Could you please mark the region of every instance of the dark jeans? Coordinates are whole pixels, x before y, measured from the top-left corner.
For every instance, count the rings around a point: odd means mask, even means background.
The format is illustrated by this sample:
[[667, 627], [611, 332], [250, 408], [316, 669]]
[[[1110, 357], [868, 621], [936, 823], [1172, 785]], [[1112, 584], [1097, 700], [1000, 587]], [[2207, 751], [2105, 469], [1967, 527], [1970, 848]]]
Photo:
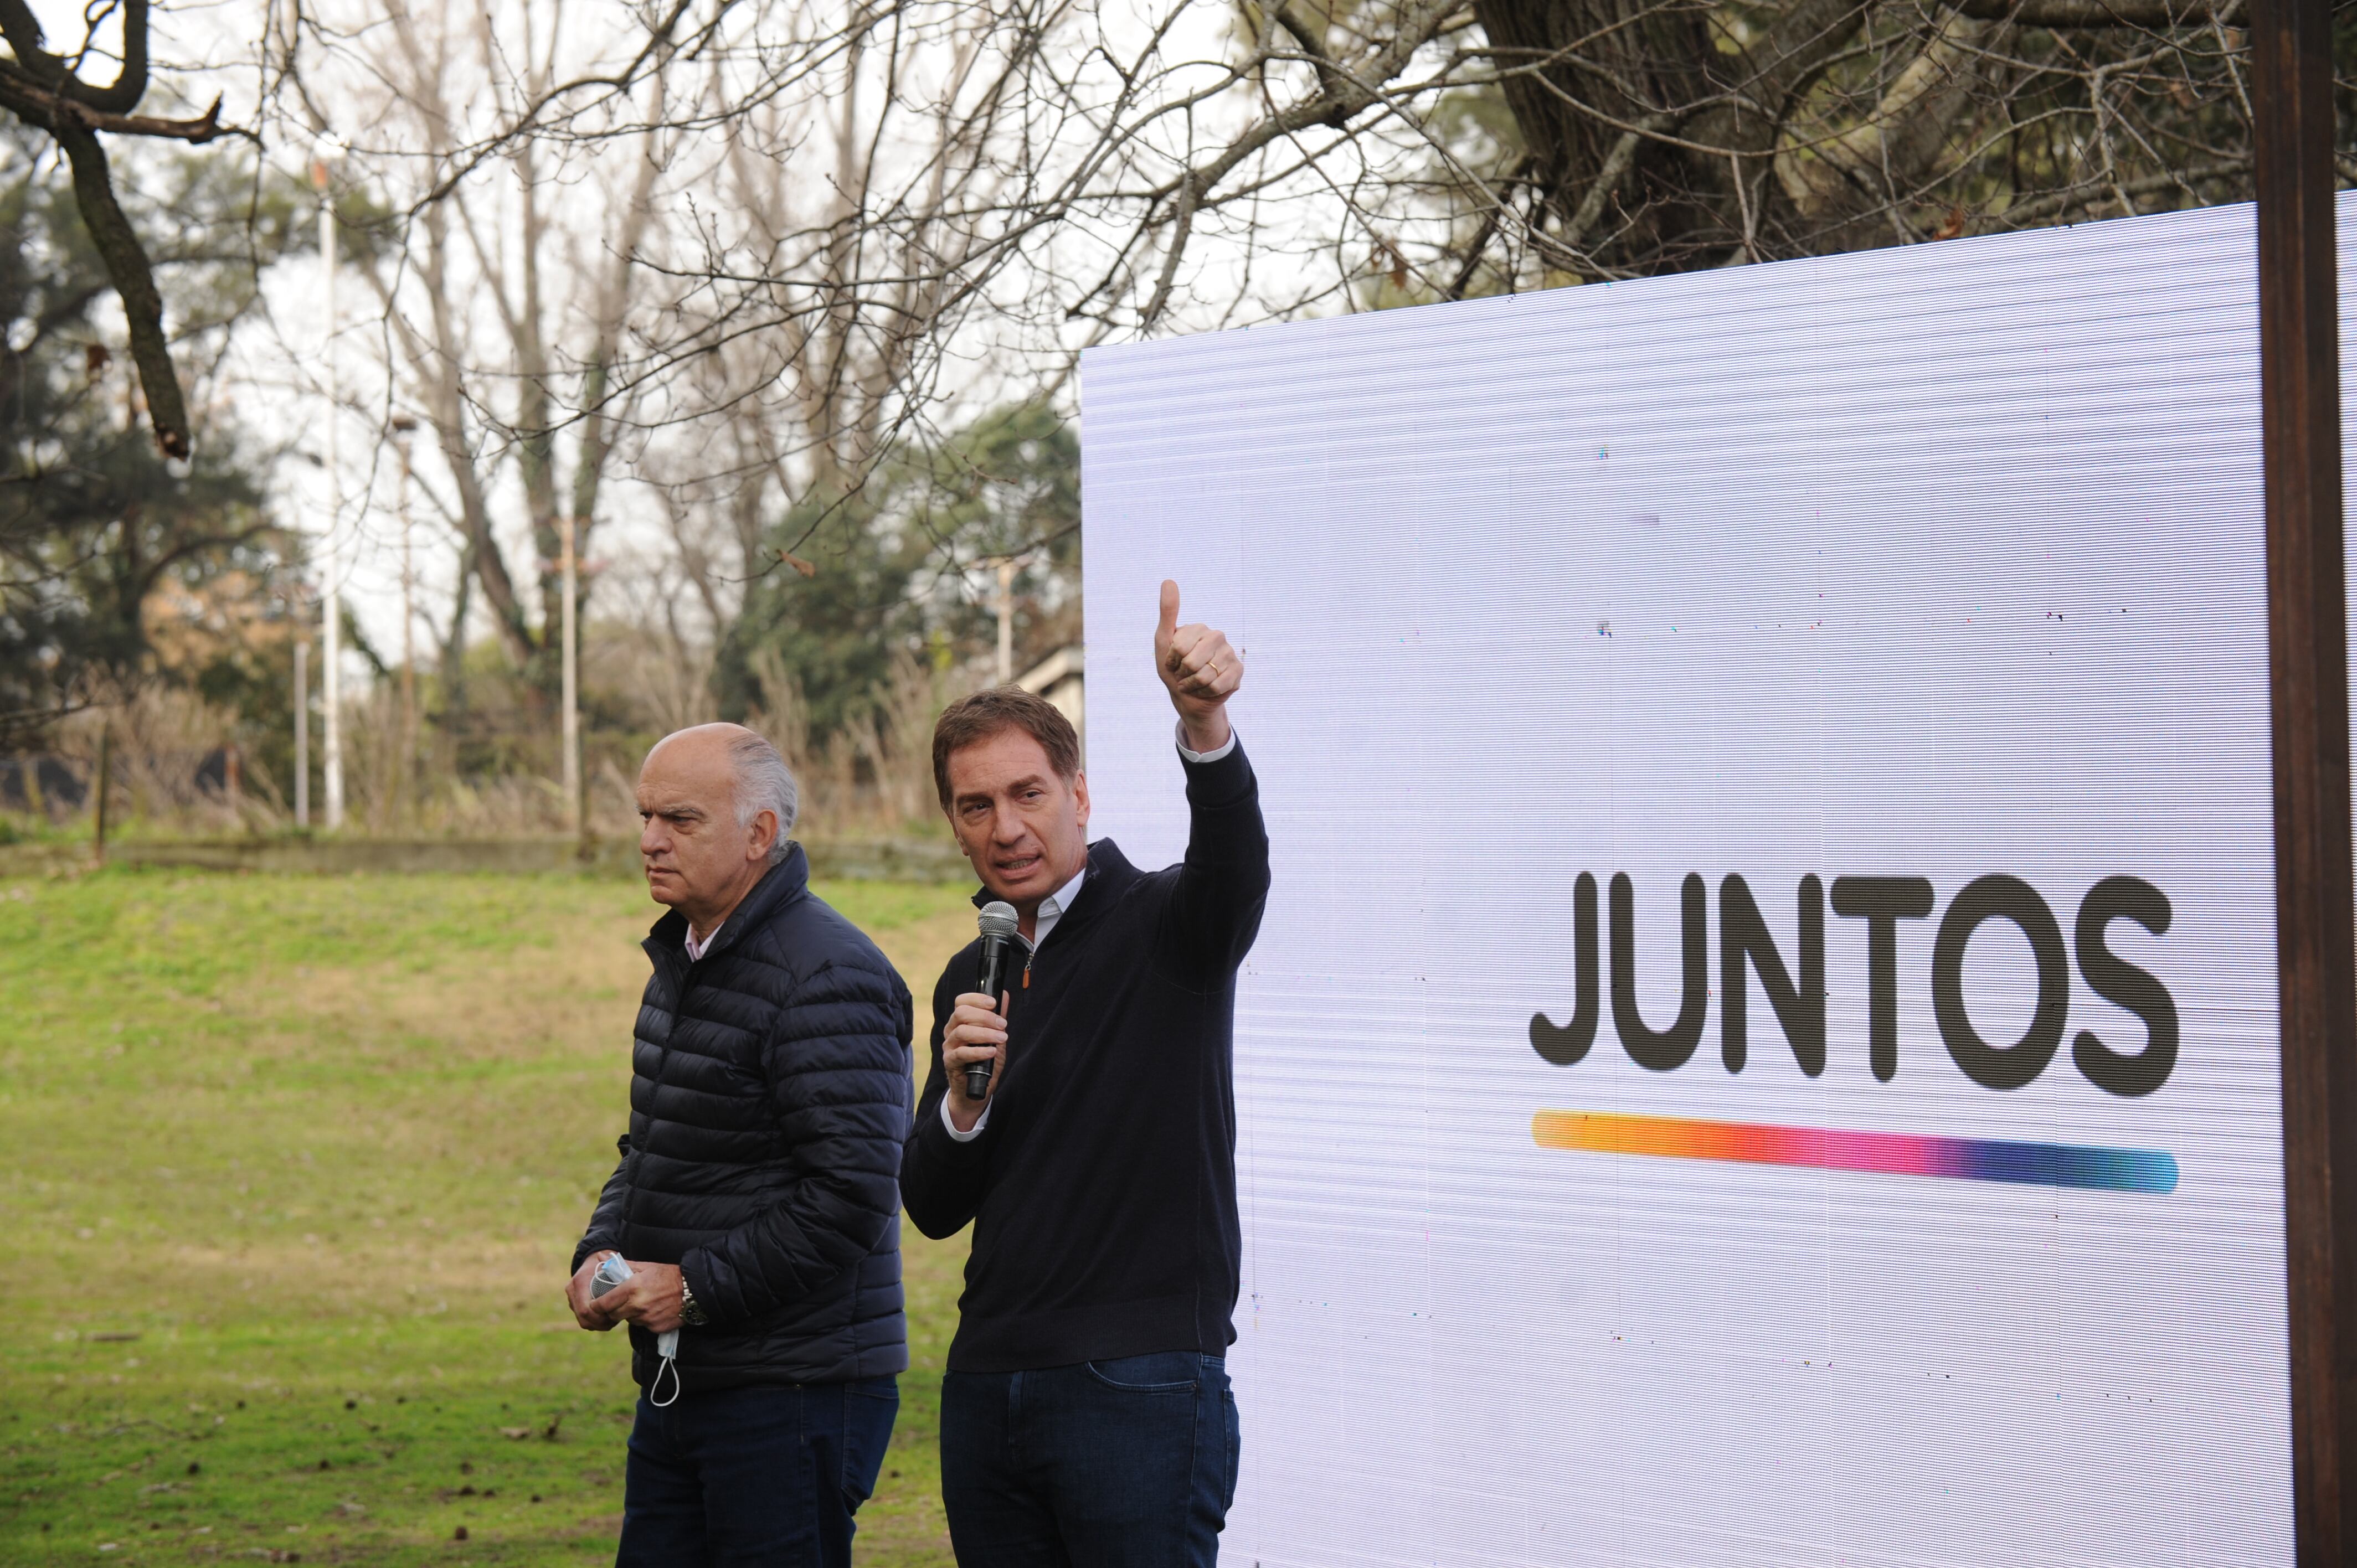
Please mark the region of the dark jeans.
[[617, 1568], [848, 1568], [855, 1513], [873, 1490], [898, 1411], [897, 1380], [888, 1377], [847, 1383], [748, 1387], [689, 1394], [661, 1409], [640, 1397], [629, 1445], [625, 1506]]
[[943, 1380], [941, 1447], [943, 1498], [957, 1560], [968, 1568], [1210, 1568], [1235, 1485], [1241, 1446], [1237, 1412], [1222, 1359], [1189, 1351], [1157, 1353], [1052, 1369], [1000, 1374], [947, 1373]]

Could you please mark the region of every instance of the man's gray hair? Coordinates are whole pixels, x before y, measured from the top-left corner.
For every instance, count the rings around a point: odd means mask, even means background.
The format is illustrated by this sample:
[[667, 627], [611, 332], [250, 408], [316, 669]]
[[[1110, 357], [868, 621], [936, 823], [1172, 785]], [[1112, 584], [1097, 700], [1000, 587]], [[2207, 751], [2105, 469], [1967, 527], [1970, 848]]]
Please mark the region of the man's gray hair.
[[780, 752], [768, 739], [750, 730], [741, 730], [730, 739], [729, 750], [735, 779], [737, 813], [740, 826], [749, 827], [757, 815], [765, 809], [775, 813], [778, 832], [767, 862], [773, 865], [781, 863], [790, 852], [788, 834], [797, 820], [798, 789], [795, 779]]

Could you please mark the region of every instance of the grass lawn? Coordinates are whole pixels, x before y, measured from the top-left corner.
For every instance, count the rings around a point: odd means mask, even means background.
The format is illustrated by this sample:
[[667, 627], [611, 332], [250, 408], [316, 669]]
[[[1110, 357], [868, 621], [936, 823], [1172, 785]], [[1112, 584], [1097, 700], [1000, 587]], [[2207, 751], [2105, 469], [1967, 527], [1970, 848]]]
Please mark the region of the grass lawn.
[[[574, 878], [268, 877], [113, 871], [73, 880], [0, 882], [0, 1235], [7, 1239], [6, 1335], [0, 1337], [0, 1563], [592, 1563], [611, 1559], [631, 1397], [623, 1338], [579, 1332], [562, 1305], [565, 1265], [627, 1118], [628, 1036], [648, 962], [637, 944], [656, 911], [637, 885]], [[938, 1385], [966, 1242], [930, 1243], [905, 1226], [914, 1360], [885, 1478], [861, 1515], [860, 1559], [872, 1564], [947, 1563], [935, 1449]], [[842, 883], [820, 890], [880, 941], [924, 1004], [944, 957], [972, 935], [972, 910], [957, 888]]]

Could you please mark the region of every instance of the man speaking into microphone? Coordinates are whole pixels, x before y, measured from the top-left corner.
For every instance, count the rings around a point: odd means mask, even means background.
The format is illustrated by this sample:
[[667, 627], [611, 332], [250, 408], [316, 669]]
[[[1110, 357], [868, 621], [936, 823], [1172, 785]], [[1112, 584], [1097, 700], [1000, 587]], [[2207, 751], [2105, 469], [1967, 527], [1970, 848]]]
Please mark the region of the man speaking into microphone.
[[1225, 712], [1242, 680], [1242, 660], [1219, 630], [1178, 623], [1179, 590], [1162, 584], [1156, 667], [1178, 714], [1177, 746], [1190, 811], [1189, 845], [1180, 864], [1153, 872], [1133, 866], [1111, 841], [1088, 842], [1089, 798], [1073, 728], [1051, 704], [1017, 688], [992, 688], [951, 705], [937, 724], [932, 758], [940, 800], [990, 902], [1010, 907], [1017, 930], [996, 996], [977, 989], [989, 933], [952, 960], [935, 990], [931, 1072], [900, 1168], [904, 1210], [922, 1232], [936, 1239], [975, 1225], [942, 1394], [941, 1436], [943, 1496], [956, 1557], [970, 1568], [1211, 1565], [1235, 1483], [1240, 1432], [1224, 1368], [1242, 1258], [1233, 1167], [1232, 1044], [1235, 973], [1258, 929], [1269, 885], [1268, 847], [1254, 777]]

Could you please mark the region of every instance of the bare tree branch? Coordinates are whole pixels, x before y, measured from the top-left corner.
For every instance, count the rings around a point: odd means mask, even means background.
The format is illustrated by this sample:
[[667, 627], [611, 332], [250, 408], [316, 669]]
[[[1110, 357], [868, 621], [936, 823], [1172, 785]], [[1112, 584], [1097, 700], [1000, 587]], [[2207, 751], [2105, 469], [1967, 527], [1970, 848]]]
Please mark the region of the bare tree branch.
[[2213, 5], [2205, 0], [1962, 0], [1957, 8], [1963, 15], [1980, 20], [2005, 21], [2026, 27], [2072, 30], [2119, 27], [2152, 30], [2208, 26], [2213, 21], [2231, 27], [2242, 26], [2247, 10], [2244, 0], [2225, 0]]
[[159, 447], [169, 456], [186, 458], [193, 448], [184, 395], [171, 359], [153, 264], [116, 198], [100, 132], [202, 144], [226, 134], [247, 134], [220, 124], [221, 100], [196, 119], [177, 120], [134, 114], [148, 86], [149, 0], [127, 0], [123, 17], [124, 59], [115, 81], [103, 86], [82, 82], [60, 58], [46, 50], [41, 26], [25, 0], [0, 0], [0, 29], [16, 59], [0, 62], [0, 104], [27, 124], [48, 132], [67, 156], [80, 214], [124, 306], [131, 349]]

